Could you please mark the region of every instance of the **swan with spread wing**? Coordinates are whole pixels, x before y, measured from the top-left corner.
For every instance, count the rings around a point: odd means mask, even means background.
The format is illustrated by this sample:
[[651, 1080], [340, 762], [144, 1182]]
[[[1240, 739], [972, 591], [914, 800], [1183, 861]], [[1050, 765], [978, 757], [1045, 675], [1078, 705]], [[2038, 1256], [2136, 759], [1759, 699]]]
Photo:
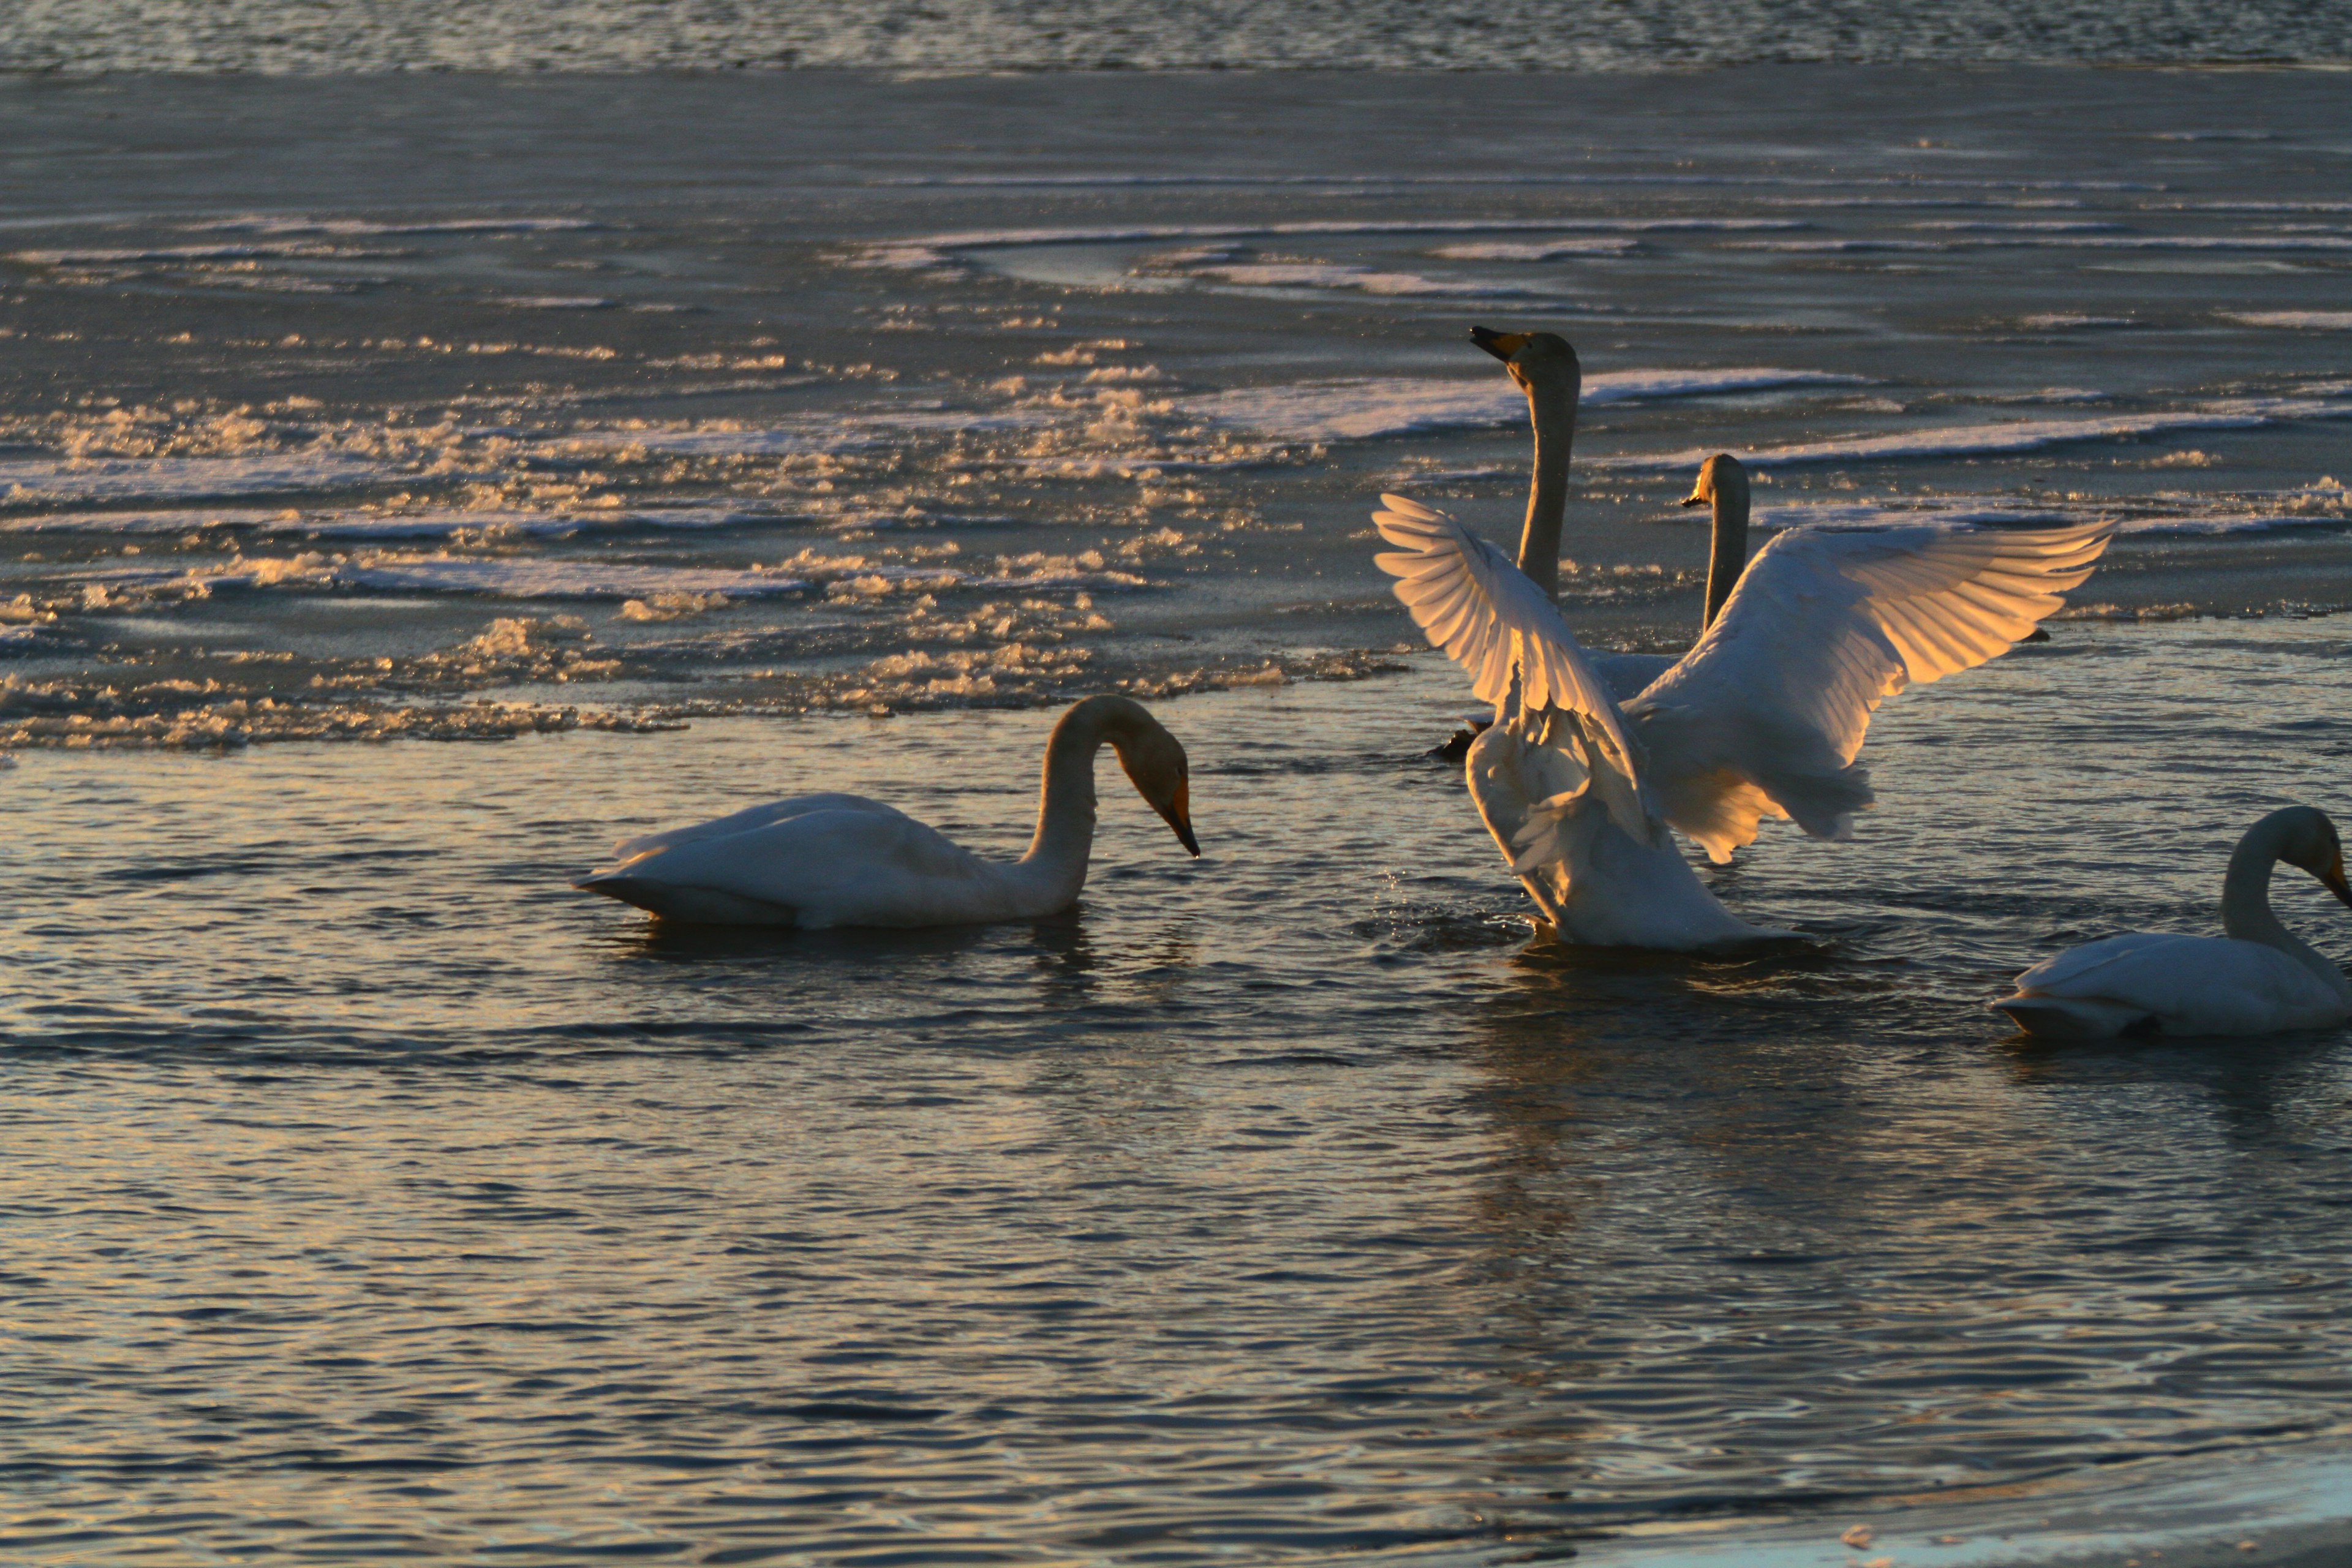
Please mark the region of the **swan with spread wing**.
[[[1744, 552], [1746, 474], [1727, 454], [1707, 460], [1695, 498], [1717, 507], [1718, 536], [1706, 632], [1679, 660], [1590, 655], [1576, 647], [1540, 579], [1556, 574], [1579, 371], [1572, 348], [1553, 333], [1501, 334], [1476, 329], [1473, 339], [1504, 363], [1528, 397], [1538, 458], [1518, 567], [1443, 513], [1394, 495], [1374, 521], [1397, 552], [1379, 558], [1423, 633], [1471, 671], [1480, 698], [1497, 704], [1497, 724], [1470, 748], [1471, 791], [1515, 869], [1569, 941], [1626, 941], [1585, 931], [1651, 928], [1620, 911], [1610, 922], [1556, 918], [1588, 904], [1663, 896], [1638, 885], [1605, 889], [1592, 874], [1590, 898], [1536, 889], [1541, 850], [1571, 847], [1570, 820], [1600, 832], [1591, 811], [1605, 802], [1612, 828], [1643, 841], [1644, 813], [1697, 841], [1717, 863], [1754, 838], [1762, 816], [1790, 818], [1811, 836], [1842, 839], [1873, 799], [1866, 770], [1855, 763], [1872, 712], [1887, 695], [1982, 664], [2028, 635], [2089, 573], [2110, 536], [2105, 523], [2033, 530], [1904, 528], [1868, 532], [1786, 530], [1748, 563], [1727, 560], [1723, 523], [1735, 515], [1739, 526], [1730, 556]], [[1517, 747], [1562, 753], [1580, 780], [1578, 794], [1528, 795], [1524, 810], [1549, 812], [1543, 841], [1496, 826], [1513, 814], [1486, 798], [1551, 782], [1538, 763], [1493, 765]], [[1574, 885], [1580, 865], [1571, 858], [1549, 865], [1551, 879]], [[1691, 948], [1727, 939], [1639, 940], [1639, 944]], [[1690, 922], [1664, 921], [1665, 938]]]

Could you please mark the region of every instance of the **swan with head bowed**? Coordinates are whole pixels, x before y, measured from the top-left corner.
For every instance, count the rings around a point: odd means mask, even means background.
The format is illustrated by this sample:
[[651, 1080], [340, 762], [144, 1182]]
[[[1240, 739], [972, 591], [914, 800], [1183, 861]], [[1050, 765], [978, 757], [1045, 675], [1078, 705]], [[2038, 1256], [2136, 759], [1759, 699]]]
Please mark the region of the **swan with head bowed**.
[[835, 927], [911, 928], [1035, 919], [1073, 906], [1086, 881], [1097, 817], [1093, 762], [1107, 742], [1138, 790], [1195, 858], [1201, 853], [1189, 818], [1188, 764], [1184, 749], [1141, 704], [1122, 696], [1099, 695], [1077, 702], [1060, 718], [1047, 742], [1036, 830], [1024, 856], [1011, 863], [975, 857], [937, 831], [882, 803], [840, 793], [799, 796], [757, 806], [707, 823], [618, 843], [614, 861], [574, 884], [677, 922], [824, 929]]
[[2223, 938], [2132, 931], [2068, 950], [2020, 974], [2014, 994], [1990, 1004], [2035, 1037], [2082, 1039], [2129, 1035], [2243, 1036], [2338, 1025], [2352, 1017], [2352, 986], [2338, 965], [2284, 929], [2269, 904], [2272, 868], [2283, 862], [2307, 871], [2348, 906], [2352, 904], [2336, 828], [2326, 815], [2310, 806], [2291, 806], [2268, 814], [2244, 834], [2230, 858], [2221, 900]]
[[1496, 706], [1496, 723], [1472, 744], [1465, 762], [1481, 814], [1530, 893], [1566, 941], [1690, 949], [1764, 934], [1729, 915], [1681, 861], [1663, 826], [1686, 834], [1719, 863], [1753, 839], [1762, 816], [1788, 817], [1813, 837], [1843, 839], [1874, 796], [1856, 758], [1874, 709], [1889, 694], [1982, 664], [2026, 636], [2086, 576], [2109, 538], [2106, 524], [2031, 530], [1902, 528], [1874, 531], [1782, 531], [1749, 563], [1741, 562], [1747, 521], [1746, 474], [1727, 455], [1708, 460], [1693, 500], [1714, 504], [1717, 526], [1706, 628], [1680, 658], [1592, 655], [1577, 646], [1553, 603], [1580, 371], [1570, 345], [1554, 334], [1475, 331], [1476, 343], [1503, 361], [1529, 404], [1537, 458], [1517, 565], [1445, 514], [1394, 495], [1374, 521], [1396, 552], [1378, 557], [1419, 626], [1470, 672], [1479, 698]]

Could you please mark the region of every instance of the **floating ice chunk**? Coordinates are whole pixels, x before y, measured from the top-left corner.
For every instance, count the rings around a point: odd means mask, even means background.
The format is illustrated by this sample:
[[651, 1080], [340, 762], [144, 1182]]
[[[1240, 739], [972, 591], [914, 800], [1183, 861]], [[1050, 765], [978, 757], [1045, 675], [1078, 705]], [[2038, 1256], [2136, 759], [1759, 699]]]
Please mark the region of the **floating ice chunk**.
[[120, 265], [151, 262], [279, 259], [341, 259], [362, 258], [383, 254], [314, 244], [230, 244], [226, 245], [174, 247], [26, 250], [11, 253], [6, 258], [27, 266]]
[[1969, 219], [1966, 220], [1916, 220], [1908, 226], [1914, 229], [1966, 233], [2110, 233], [2126, 231], [2126, 226], [2115, 221], [2078, 219], [2073, 220], [2039, 219], [2014, 220]]
[[2018, 325], [2031, 331], [2066, 331], [2134, 327], [2141, 324], [2129, 318], [2072, 312], [2047, 312], [2029, 315], [2019, 320]]
[[1251, 263], [1199, 268], [1192, 276], [1213, 279], [1242, 287], [1343, 289], [1386, 296], [1433, 295], [1457, 298], [1526, 299], [1539, 297], [1522, 288], [1433, 279], [1412, 273], [1382, 271], [1354, 265], [1318, 263]]
[[812, 586], [804, 580], [740, 571], [670, 567], [570, 560], [436, 558], [412, 560], [376, 558], [335, 565], [331, 579], [337, 584], [383, 590], [477, 595], [514, 599], [651, 601], [672, 595], [721, 595], [730, 598], [767, 596], [803, 592]]
[[2352, 201], [2214, 201], [2178, 204], [2178, 210], [2244, 213], [2352, 213]]
[[559, 450], [568, 447], [599, 450], [636, 448], [687, 457], [769, 457], [835, 454], [873, 446], [877, 437], [845, 429], [840, 420], [826, 420], [807, 425], [751, 428], [698, 428], [593, 429], [570, 433], [551, 443]]
[[1951, 248], [1949, 242], [1893, 238], [1817, 238], [1736, 242], [1727, 248], [1750, 251], [1789, 253], [1927, 252], [1938, 252]]
[[609, 298], [591, 296], [490, 296], [487, 302], [522, 309], [543, 310], [602, 310], [614, 308], [619, 301]]
[[965, 253], [995, 249], [1169, 242], [1209, 242], [1250, 239], [1463, 234], [1556, 233], [1587, 227], [1621, 232], [1646, 232], [1801, 228], [1801, 219], [1553, 219], [1315, 220], [1244, 225], [1151, 225], [980, 229], [914, 237], [864, 245], [849, 255], [853, 266], [917, 269], [956, 266]]
[[414, 476], [384, 468], [367, 459], [341, 453], [319, 452], [263, 457], [56, 459], [33, 459], [0, 462], [0, 506], [69, 505], [87, 502], [188, 500], [286, 492], [327, 492], [410, 482]]
[[[2084, 419], [2032, 419], [1845, 437], [1760, 449], [1739, 455], [1750, 468], [1767, 469], [1792, 466], [2016, 454], [2092, 441], [2119, 439], [2179, 431], [2258, 427], [2292, 422], [2352, 417], [2352, 403], [2306, 398], [2250, 398], [2217, 402], [2197, 409]], [[1603, 469], [1658, 471], [1695, 468], [1717, 448], [1709, 447], [1668, 453], [1596, 458], [1589, 466]]]
[[2265, 328], [2315, 331], [2352, 331], [2352, 310], [2265, 310], [2223, 313], [2225, 319], [2247, 325]]
[[452, 234], [549, 232], [600, 228], [604, 226], [587, 218], [544, 216], [394, 220], [256, 216], [184, 225], [190, 232], [245, 232], [284, 235], [318, 234], [350, 236], [417, 236]]
[[1434, 248], [1430, 254], [1438, 258], [1474, 261], [1534, 262], [1583, 256], [1624, 257], [1640, 251], [1640, 242], [1632, 237], [1614, 237], [1573, 238], [1538, 242], [1482, 242], [1450, 245]]
[[72, 510], [0, 518], [0, 533], [88, 533], [148, 535], [179, 534], [209, 527], [260, 528], [297, 520], [300, 514], [282, 510], [236, 509], [213, 510], [176, 509], [111, 511]]
[[[2105, 520], [2120, 534], [2143, 536], [2235, 534], [2340, 525], [2352, 521], [2341, 511], [2315, 506], [2301, 510], [2264, 511], [2216, 504], [2212, 497], [2134, 498], [2105, 505], [2081, 503], [2042, 507], [2023, 506], [2004, 498], [1979, 496], [1893, 498], [1885, 501], [1798, 502], [1766, 505], [1755, 510], [1754, 526], [1769, 531], [1803, 527], [1863, 531], [1915, 525], [1926, 521], [1956, 526], [2042, 527]], [[2284, 492], [2293, 506], [2299, 492]]]
[[[1527, 420], [1525, 398], [1506, 378], [1492, 376], [1476, 381], [1419, 379], [1362, 381], [1238, 389], [1186, 401], [1179, 406], [1197, 416], [1291, 440], [1318, 441], [1371, 439], [1417, 432], [1517, 425]], [[1581, 401], [1588, 407], [1622, 402], [1718, 395], [1804, 385], [1855, 384], [1864, 378], [1823, 372], [1762, 367], [1739, 367], [1710, 370], [1640, 370], [1595, 374], [1584, 378]]]

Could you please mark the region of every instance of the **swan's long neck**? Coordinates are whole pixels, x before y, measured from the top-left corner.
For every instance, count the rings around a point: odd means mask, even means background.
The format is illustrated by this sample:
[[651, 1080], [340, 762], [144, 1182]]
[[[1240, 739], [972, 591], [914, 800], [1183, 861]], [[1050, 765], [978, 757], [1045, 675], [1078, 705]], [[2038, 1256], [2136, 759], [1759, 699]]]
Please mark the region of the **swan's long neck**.
[[2285, 835], [2276, 823], [2266, 819], [2247, 833], [2232, 853], [2226, 874], [2221, 903], [2222, 924], [2227, 936], [2273, 947], [2297, 960], [2340, 993], [2352, 994], [2352, 984], [2335, 963], [2287, 930], [2277, 919], [2268, 899], [2273, 868], [2280, 858]]
[[1713, 530], [1703, 627], [1711, 626], [1737, 585], [1746, 563], [1750, 505], [1744, 488], [1726, 485], [1717, 488], [1712, 502]]
[[1116, 700], [1097, 698], [1076, 704], [1055, 724], [1045, 753], [1040, 805], [1032, 842], [1019, 863], [1024, 871], [1074, 899], [1086, 879], [1097, 819], [1097, 798], [1093, 778], [1096, 755], [1117, 717]]
[[1518, 567], [1550, 597], [1556, 598], [1559, 588], [1559, 563], [1580, 375], [1571, 372], [1562, 385], [1548, 384], [1529, 391], [1529, 405], [1535, 438], [1535, 458], [1529, 500], [1518, 556]]

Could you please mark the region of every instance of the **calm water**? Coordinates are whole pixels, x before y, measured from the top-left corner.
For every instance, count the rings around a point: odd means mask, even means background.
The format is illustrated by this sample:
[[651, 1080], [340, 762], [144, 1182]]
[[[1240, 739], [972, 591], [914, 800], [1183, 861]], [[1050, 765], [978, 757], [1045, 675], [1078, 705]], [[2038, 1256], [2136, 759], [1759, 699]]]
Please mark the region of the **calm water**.
[[[2125, 924], [2207, 927], [2234, 833], [2274, 800], [2352, 798], [2352, 666], [2339, 621], [2065, 629], [2055, 642], [1888, 706], [1873, 740], [1885, 805], [1843, 847], [1774, 835], [1716, 885], [1743, 915], [1802, 926], [1819, 950], [1738, 963], [1577, 956], [1538, 945], [1452, 772], [1413, 753], [1457, 704], [1451, 671], [1188, 698], [1162, 709], [1196, 759], [1197, 864], [1122, 789], [1081, 911], [1042, 925], [908, 937], [655, 937], [638, 915], [563, 887], [616, 834], [792, 789], [863, 786], [989, 846], [1018, 843], [1045, 713], [717, 722], [671, 735], [565, 734], [498, 747], [269, 747], [230, 757], [30, 752], [6, 778], [22, 848], [4, 871], [6, 1103], [9, 1543], [61, 1563], [253, 1556], [845, 1561], [1284, 1561], [1436, 1549], [1507, 1556], [1631, 1523], [1798, 1510], [1830, 1535], [1889, 1496], [2065, 1484], [2115, 1461], [2230, 1454], [2336, 1428], [2347, 1394], [2352, 1066], [2342, 1034], [2211, 1047], [2043, 1051], [2008, 1042], [1982, 1002], [2035, 953]], [[2341, 944], [2342, 914], [2302, 878], [2280, 886], [2288, 918]]]
[[[1636, 79], [1428, 75], [0, 79], [0, 793], [16, 843], [0, 873], [5, 1526], [0, 1541], [39, 1560], [1052, 1561], [1603, 1558], [1712, 1520], [1805, 1531], [1815, 1563], [1850, 1521], [1974, 1510], [1979, 1542], [2067, 1498], [2140, 1499], [2153, 1473], [2340, 1448], [2352, 1279], [2346, 1040], [2055, 1053], [2011, 1045], [1982, 1002], [2053, 946], [2133, 925], [2207, 929], [2229, 844], [2281, 799], [2352, 811], [2352, 132], [2329, 74], [1848, 68]], [[1704, 452], [1746, 456], [1767, 524], [2112, 517], [2124, 532], [2050, 643], [1888, 705], [1869, 752], [1886, 804], [1846, 847], [1773, 834], [1714, 884], [1742, 915], [1812, 932], [1816, 948], [1738, 963], [1580, 957], [1539, 946], [1454, 773], [1418, 756], [1465, 706], [1370, 565], [1370, 498], [1402, 484], [1501, 534], [1516, 525], [1525, 418], [1469, 322], [1563, 330], [1587, 366], [1566, 609], [1596, 643], [1677, 647], [1696, 622], [1706, 530], [1673, 506]], [[1147, 697], [1193, 752], [1202, 863], [1114, 792], [1086, 908], [1043, 926], [884, 939], [670, 938], [564, 885], [619, 836], [805, 789], [877, 793], [984, 846], [1017, 847], [1055, 706], [1109, 687]], [[2346, 917], [2299, 878], [2281, 906], [2325, 942]], [[506, 745], [260, 743], [389, 736], [516, 738]]]

